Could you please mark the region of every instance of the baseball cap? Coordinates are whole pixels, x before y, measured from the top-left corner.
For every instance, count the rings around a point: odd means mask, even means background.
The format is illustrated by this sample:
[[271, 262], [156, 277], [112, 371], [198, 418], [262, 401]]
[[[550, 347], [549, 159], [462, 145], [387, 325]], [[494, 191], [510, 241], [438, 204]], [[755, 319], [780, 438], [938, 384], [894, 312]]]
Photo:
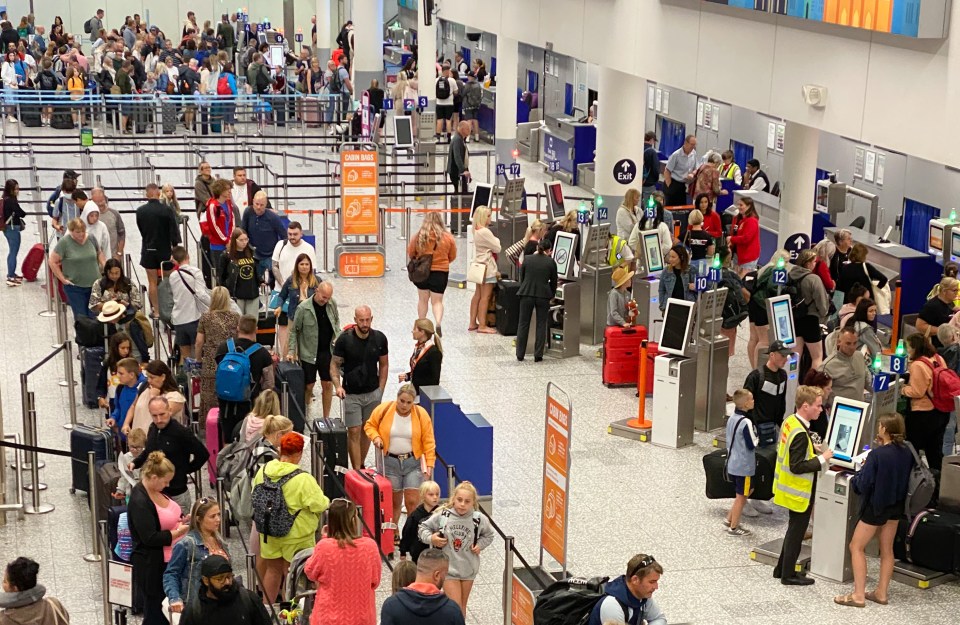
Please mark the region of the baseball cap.
[[208, 578], [227, 573], [232, 573], [233, 571], [231, 564], [227, 559], [219, 555], [210, 555], [201, 562], [201, 576]]
[[80, 174], [74, 170], [68, 169], [63, 171], [63, 178], [67, 178], [78, 179], [80, 176]]
[[776, 352], [782, 355], [786, 356], [792, 353], [794, 351], [788, 347], [780, 340], [776, 340], [770, 344], [768, 349], [768, 353]]

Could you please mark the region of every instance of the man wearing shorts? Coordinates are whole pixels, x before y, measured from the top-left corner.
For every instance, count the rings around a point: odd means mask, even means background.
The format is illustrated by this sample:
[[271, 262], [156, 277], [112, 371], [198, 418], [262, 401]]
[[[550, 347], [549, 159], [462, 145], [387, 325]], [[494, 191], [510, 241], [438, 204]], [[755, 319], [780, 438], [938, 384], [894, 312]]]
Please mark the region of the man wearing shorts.
[[210, 296], [205, 286], [201, 270], [188, 264], [190, 260], [187, 250], [181, 246], [176, 246], [171, 254], [178, 267], [168, 276], [173, 303], [171, 320], [175, 333], [175, 343], [180, 349], [180, 363], [192, 355], [192, 348], [196, 341], [200, 316], [210, 307]]
[[324, 418], [329, 418], [332, 401], [333, 385], [331, 374], [331, 362], [333, 346], [340, 333], [339, 317], [336, 303], [333, 297], [333, 285], [329, 282], [322, 282], [315, 291], [309, 306], [305, 301], [298, 305], [294, 320], [290, 327], [288, 361], [298, 360], [304, 372], [305, 382], [305, 391], [304, 406], [309, 406], [312, 400], [312, 391], [318, 375], [321, 381]]
[[173, 246], [180, 244], [180, 234], [176, 215], [171, 207], [160, 202], [160, 187], [153, 182], [145, 187], [147, 202], [136, 210], [137, 225], [142, 239], [140, 266], [147, 270], [149, 302], [155, 317], [158, 313], [157, 296], [158, 274], [162, 262], [170, 259]]
[[[438, 86], [436, 104], [436, 131], [438, 138], [445, 134], [448, 136], [453, 132], [452, 123], [453, 115], [455, 111], [454, 106], [454, 97], [458, 92], [458, 88], [456, 82], [452, 77], [450, 65], [446, 63], [443, 67], [442, 75], [437, 79]], [[440, 85], [441, 81], [445, 81], [447, 86], [446, 90]], [[446, 97], [439, 97], [446, 91]]]
[[382, 333], [371, 328], [373, 316], [369, 306], [361, 305], [355, 309], [355, 326], [339, 335], [335, 342], [330, 369], [337, 396], [343, 401], [344, 422], [348, 430], [348, 451], [353, 468], [361, 468], [363, 460], [368, 453], [371, 442], [362, 432], [362, 427], [381, 401], [387, 379], [389, 366], [387, 337]]

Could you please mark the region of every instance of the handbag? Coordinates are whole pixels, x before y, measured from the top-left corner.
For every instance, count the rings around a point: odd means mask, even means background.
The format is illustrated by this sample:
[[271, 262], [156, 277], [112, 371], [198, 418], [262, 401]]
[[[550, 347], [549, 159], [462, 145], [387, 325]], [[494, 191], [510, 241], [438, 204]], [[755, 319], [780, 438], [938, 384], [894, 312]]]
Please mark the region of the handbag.
[[143, 333], [146, 344], [148, 348], [153, 347], [155, 338], [152, 325], [143, 312], [138, 310], [135, 315], [133, 321], [139, 325]]
[[480, 262], [474, 261], [469, 263], [466, 278], [468, 282], [479, 285], [484, 283], [485, 275], [487, 266], [485, 262]]
[[433, 259], [433, 254], [424, 254], [410, 259], [407, 264], [407, 271], [409, 280], [414, 283], [423, 283], [429, 278]]
[[889, 281], [881, 288], [878, 280], [872, 280], [868, 271], [866, 263], [863, 263], [863, 270], [867, 280], [866, 284], [871, 286], [874, 302], [877, 307], [877, 315], [887, 315], [891, 314], [891, 304], [892, 298], [889, 286]]

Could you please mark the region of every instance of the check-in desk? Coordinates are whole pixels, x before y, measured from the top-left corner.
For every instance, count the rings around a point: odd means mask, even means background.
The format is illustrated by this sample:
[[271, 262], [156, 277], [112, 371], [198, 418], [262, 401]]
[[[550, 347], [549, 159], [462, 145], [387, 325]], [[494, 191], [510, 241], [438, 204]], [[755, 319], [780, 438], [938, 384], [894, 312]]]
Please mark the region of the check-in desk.
[[[544, 122], [542, 134], [541, 157], [540, 161], [547, 169], [547, 173], [572, 185], [577, 185], [579, 181], [578, 165], [585, 163], [590, 163], [595, 160], [596, 140], [596, 127], [592, 124], [578, 122], [571, 118], [556, 118], [548, 117]], [[553, 160], [557, 162], [559, 171], [550, 171], [550, 164]]]
[[[868, 249], [867, 261], [877, 268], [889, 279], [901, 278], [901, 291], [900, 310], [901, 316], [919, 312], [926, 300], [926, 296], [932, 286], [942, 274], [942, 266], [930, 255], [896, 243], [879, 243], [879, 235], [856, 228], [846, 227], [851, 233], [854, 241], [864, 244]], [[824, 235], [832, 238], [838, 227], [833, 226], [824, 228]]]

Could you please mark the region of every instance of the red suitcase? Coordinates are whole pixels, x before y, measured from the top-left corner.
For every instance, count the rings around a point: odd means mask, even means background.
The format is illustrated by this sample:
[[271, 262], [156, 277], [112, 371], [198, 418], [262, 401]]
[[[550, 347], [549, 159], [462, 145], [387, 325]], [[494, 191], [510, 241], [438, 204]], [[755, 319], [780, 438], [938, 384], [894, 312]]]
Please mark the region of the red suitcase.
[[[639, 371], [640, 345], [641, 341], [647, 339], [647, 329], [641, 325], [633, 328], [626, 328], [611, 326], [606, 328], [604, 341], [602, 377], [603, 384], [609, 387], [625, 387], [637, 385]], [[654, 373], [653, 360], [659, 354], [656, 343], [648, 341], [647, 348], [646, 395], [651, 396], [653, 392], [653, 385]]]
[[396, 528], [392, 518], [392, 486], [388, 479], [371, 469], [358, 470], [354, 469], [347, 472], [344, 477], [344, 487], [348, 497], [362, 508], [364, 527], [363, 533], [377, 541], [383, 554], [388, 556], [394, 552], [394, 533]]
[[38, 273], [45, 259], [44, 246], [38, 243], [32, 246], [28, 252], [22, 263], [21, 272], [25, 280], [29, 282], [36, 281]]
[[209, 460], [207, 464], [209, 478], [211, 485], [215, 485], [217, 478], [217, 456], [220, 450], [219, 423], [219, 407], [212, 407], [206, 416], [205, 429], [206, 444], [209, 454]]

